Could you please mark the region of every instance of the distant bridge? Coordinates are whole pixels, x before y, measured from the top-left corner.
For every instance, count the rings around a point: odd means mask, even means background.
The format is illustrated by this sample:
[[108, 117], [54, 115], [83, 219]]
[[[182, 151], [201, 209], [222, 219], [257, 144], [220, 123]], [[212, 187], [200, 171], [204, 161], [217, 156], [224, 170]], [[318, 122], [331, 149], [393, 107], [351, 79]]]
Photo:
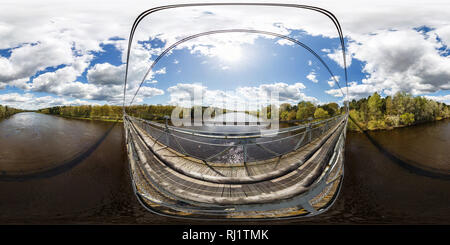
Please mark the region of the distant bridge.
[[309, 124], [284, 128], [276, 131], [232, 132], [202, 131], [170, 126], [125, 115], [124, 122], [127, 149], [135, 191], [142, 204], [150, 210], [160, 214], [198, 218], [276, 218], [296, 216], [309, 216], [321, 213], [331, 206], [338, 194], [344, 173], [343, 156], [347, 122], [347, 114]]

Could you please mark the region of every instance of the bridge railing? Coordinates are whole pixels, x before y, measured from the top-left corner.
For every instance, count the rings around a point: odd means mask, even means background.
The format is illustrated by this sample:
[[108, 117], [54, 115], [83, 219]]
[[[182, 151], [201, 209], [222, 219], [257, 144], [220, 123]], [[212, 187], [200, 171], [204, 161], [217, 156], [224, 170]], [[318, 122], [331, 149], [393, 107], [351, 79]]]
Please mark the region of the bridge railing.
[[317, 139], [340, 122], [344, 116], [340, 115], [335, 117], [315, 122], [311, 122], [307, 124], [294, 126], [277, 130], [258, 130], [239, 132], [213, 131], [215, 132], [176, 127], [133, 117], [127, 116], [135, 125], [144, 130], [158, 142], [184, 155], [198, 159], [206, 162], [223, 163], [236, 163], [260, 161], [282, 156], [298, 149]]

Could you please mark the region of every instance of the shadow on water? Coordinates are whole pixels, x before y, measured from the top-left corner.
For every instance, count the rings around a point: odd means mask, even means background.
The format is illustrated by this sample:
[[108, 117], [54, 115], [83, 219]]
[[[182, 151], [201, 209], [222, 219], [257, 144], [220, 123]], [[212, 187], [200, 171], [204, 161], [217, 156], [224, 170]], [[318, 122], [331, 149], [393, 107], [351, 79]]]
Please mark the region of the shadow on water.
[[8, 181], [13, 182], [22, 181], [26, 181], [34, 179], [45, 178], [52, 177], [68, 171], [82, 162], [95, 151], [98, 147], [106, 138], [114, 128], [118, 121], [117, 119], [113, 124], [96, 142], [91, 145], [85, 150], [80, 152], [73, 157], [65, 160], [57, 164], [57, 166], [43, 171], [30, 173], [20, 174], [0, 174], [0, 181], [4, 181], [4, 182]]
[[416, 165], [422, 165], [424, 164], [417, 163], [411, 160], [403, 160], [403, 158], [389, 151], [385, 148], [377, 141], [366, 131], [362, 129], [354, 119], [349, 115], [349, 117], [353, 122], [376, 148], [385, 156], [398, 165], [403, 168], [415, 174], [432, 178], [444, 180], [450, 180], [450, 175], [448, 174], [438, 172], [424, 169]]

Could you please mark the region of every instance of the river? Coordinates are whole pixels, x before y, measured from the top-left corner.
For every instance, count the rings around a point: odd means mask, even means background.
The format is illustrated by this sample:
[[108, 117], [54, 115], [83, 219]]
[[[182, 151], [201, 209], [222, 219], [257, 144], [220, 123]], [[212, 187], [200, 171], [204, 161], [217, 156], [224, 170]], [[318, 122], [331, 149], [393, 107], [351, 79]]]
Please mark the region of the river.
[[[159, 216], [146, 211], [137, 201], [132, 191], [123, 140], [123, 129], [121, 123], [117, 123], [67, 119], [38, 113], [25, 112], [0, 121], [0, 224], [179, 224], [206, 223], [198, 221], [183, 220]], [[348, 132], [345, 155], [345, 174], [343, 186], [336, 202], [326, 213], [315, 217], [265, 222], [258, 221], [245, 223], [266, 224], [450, 224], [450, 182], [449, 178], [450, 120], [387, 131], [372, 132], [368, 135]], [[210, 223], [224, 224], [212, 220]]]

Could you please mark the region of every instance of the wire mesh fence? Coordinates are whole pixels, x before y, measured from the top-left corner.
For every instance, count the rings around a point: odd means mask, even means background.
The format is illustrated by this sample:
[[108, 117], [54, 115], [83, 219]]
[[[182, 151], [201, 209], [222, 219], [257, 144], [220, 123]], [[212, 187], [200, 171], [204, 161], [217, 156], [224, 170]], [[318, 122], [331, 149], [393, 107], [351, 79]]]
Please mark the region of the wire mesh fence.
[[232, 132], [221, 131], [219, 126], [216, 131], [205, 131], [171, 126], [167, 124], [163, 124], [129, 116], [128, 117], [132, 122], [152, 137], [155, 141], [172, 149], [183, 155], [195, 158], [203, 161], [217, 163], [236, 163], [260, 161], [278, 157], [297, 150], [319, 138], [336, 125], [344, 118], [340, 115], [335, 117], [302, 125], [294, 126], [277, 130], [253, 130], [248, 131]]

